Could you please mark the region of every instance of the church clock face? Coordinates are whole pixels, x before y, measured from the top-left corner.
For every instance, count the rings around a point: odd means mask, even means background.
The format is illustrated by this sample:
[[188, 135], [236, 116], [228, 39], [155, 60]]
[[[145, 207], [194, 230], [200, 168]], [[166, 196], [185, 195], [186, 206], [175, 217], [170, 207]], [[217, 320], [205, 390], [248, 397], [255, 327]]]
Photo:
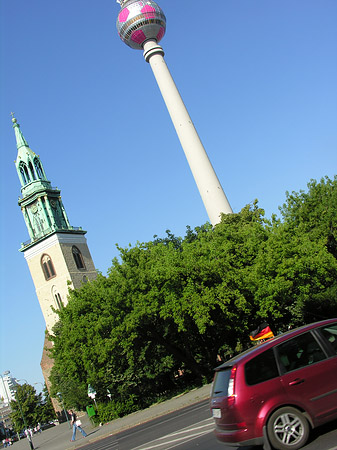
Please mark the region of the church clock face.
[[51, 207], [55, 209], [56, 209], [57, 205], [56, 201], [55, 200], [51, 200], [50, 203]]
[[34, 204], [31, 206], [31, 210], [33, 214], [36, 214], [38, 210], [37, 206], [38, 205]]

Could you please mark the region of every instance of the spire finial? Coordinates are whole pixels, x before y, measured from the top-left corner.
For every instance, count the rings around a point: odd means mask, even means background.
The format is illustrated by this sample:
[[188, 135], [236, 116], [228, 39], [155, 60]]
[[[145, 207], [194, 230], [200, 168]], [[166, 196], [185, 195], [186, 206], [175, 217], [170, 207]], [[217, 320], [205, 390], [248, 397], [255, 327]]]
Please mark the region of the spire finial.
[[12, 117], [12, 122], [15, 123], [17, 122], [16, 117], [15, 119], [14, 114], [16, 113], [12, 112], [10, 114]]
[[17, 123], [17, 119], [14, 116], [14, 114], [16, 113], [12, 112], [9, 114], [13, 117], [12, 118], [13, 127], [15, 131], [15, 135], [17, 144], [17, 149], [19, 149], [21, 147], [29, 147], [29, 146], [22, 133], [20, 129], [20, 125]]

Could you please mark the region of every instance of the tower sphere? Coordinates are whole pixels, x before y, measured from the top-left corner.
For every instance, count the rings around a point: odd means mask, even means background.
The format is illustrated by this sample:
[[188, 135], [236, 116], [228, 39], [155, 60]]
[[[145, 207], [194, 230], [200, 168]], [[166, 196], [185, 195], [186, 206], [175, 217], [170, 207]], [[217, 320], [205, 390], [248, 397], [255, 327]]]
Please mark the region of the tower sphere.
[[144, 42], [150, 39], [153, 39], [159, 42], [165, 34], [166, 26], [166, 18], [160, 7], [152, 0], [120, 0], [121, 6], [121, 10], [117, 19], [117, 27], [118, 33], [123, 42], [132, 48], [137, 49], [143, 49]]

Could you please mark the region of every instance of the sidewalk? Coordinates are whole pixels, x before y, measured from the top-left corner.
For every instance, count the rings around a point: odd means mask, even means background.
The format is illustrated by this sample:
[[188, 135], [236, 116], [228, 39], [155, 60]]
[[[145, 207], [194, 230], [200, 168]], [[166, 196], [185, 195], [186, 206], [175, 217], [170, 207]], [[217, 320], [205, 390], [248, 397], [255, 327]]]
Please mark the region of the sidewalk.
[[[209, 398], [211, 385], [206, 385], [201, 388], [193, 390], [187, 393], [161, 403], [152, 406], [146, 409], [115, 420], [100, 427], [94, 427], [86, 415], [79, 417], [83, 423], [82, 427], [88, 435], [85, 439], [78, 430], [75, 442], [71, 442], [72, 432], [67, 422], [46, 430], [39, 434], [33, 435], [33, 444], [35, 449], [44, 450], [73, 450], [87, 444], [132, 427], [193, 404], [205, 399]], [[30, 446], [27, 439], [22, 439], [11, 446], [11, 450], [30, 450]]]

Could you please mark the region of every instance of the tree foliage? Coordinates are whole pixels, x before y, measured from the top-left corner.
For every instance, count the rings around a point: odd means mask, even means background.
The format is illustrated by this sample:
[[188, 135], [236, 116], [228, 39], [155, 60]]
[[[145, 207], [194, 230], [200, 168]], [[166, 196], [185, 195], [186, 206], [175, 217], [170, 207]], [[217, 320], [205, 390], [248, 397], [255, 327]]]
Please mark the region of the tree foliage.
[[17, 385], [16, 388], [15, 400], [11, 401], [10, 405], [11, 407], [11, 418], [15, 431], [19, 432], [28, 427], [34, 427], [39, 423], [45, 423], [54, 418], [55, 413], [51, 405], [51, 403], [47, 389], [44, 386], [45, 401], [41, 393], [37, 394], [33, 386], [26, 384], [21, 385]]
[[332, 313], [336, 315], [337, 269], [337, 254], [336, 250], [337, 228], [337, 176], [331, 181], [327, 176], [318, 183], [312, 179], [308, 186], [308, 192], [287, 193], [287, 201], [280, 210], [284, 221], [274, 221], [273, 228], [264, 251], [260, 253], [255, 269], [257, 282], [256, 290], [256, 298], [261, 304], [262, 317], [271, 316], [277, 328], [281, 330], [288, 326], [296, 326], [304, 323], [331, 317]]
[[38, 419], [38, 423], [42, 424], [47, 423], [55, 418], [55, 413], [54, 409], [49, 392], [45, 384], [43, 388], [42, 395], [41, 408], [39, 409], [40, 413]]
[[[287, 194], [287, 200], [281, 209], [282, 219], [267, 220], [256, 202], [243, 208], [240, 213], [223, 216], [221, 222], [213, 228], [208, 223], [193, 230], [188, 227], [184, 238], [176, 237], [168, 230], [164, 238], [154, 237], [153, 241], [119, 249], [120, 257], [113, 260], [107, 276], [99, 275], [97, 279], [69, 293], [69, 304], [59, 312], [60, 319], [54, 330], [53, 355], [55, 362], [51, 377], [54, 393], [61, 392], [67, 407], [84, 408], [88, 402], [87, 391], [88, 383], [96, 388], [98, 402], [110, 411], [110, 416], [123, 414], [148, 405], [168, 394], [211, 379], [213, 368], [219, 359], [223, 359], [249, 345], [249, 331], [265, 320], [278, 332], [286, 328], [336, 313], [337, 273], [336, 250], [336, 211], [337, 181], [326, 178], [319, 183], [312, 181], [308, 184], [308, 192]], [[112, 402], [107, 397], [108, 390], [112, 395]]]

